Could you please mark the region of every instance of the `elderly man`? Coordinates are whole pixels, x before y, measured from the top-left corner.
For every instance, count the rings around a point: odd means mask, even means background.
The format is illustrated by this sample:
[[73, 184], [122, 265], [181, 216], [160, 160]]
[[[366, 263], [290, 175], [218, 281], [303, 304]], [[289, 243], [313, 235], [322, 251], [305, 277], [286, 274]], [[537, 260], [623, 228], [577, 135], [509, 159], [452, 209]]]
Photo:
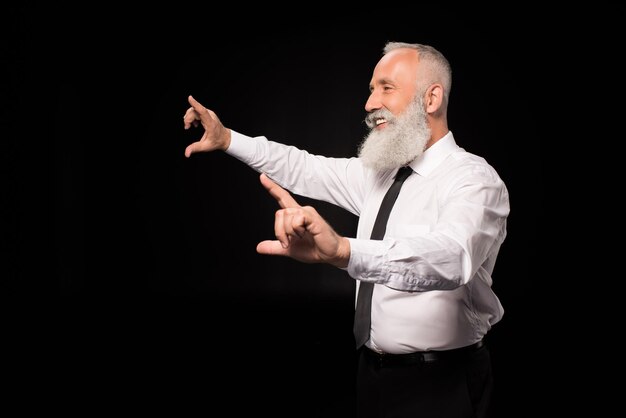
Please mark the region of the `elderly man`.
[[[326, 158], [260, 137], [250, 137], [223, 126], [216, 114], [191, 97], [184, 118], [185, 129], [202, 124], [204, 135], [186, 148], [185, 155], [222, 149], [261, 173], [261, 182], [282, 207], [275, 214], [275, 239], [258, 243], [258, 253], [287, 256], [306, 263], [327, 263], [342, 269], [357, 281], [356, 309], [354, 330], [359, 359], [357, 378], [357, 411], [359, 417], [488, 417], [492, 388], [491, 361], [483, 337], [502, 318], [503, 309], [492, 289], [492, 274], [501, 243], [505, 240], [509, 203], [508, 190], [496, 171], [484, 159], [460, 148], [448, 127], [447, 108], [451, 87], [451, 70], [448, 60], [437, 50], [429, 45], [389, 42], [371, 77], [366, 122], [370, 130], [354, 158]], [[360, 217], [356, 237], [341, 237], [314, 208], [300, 206], [289, 192], [336, 204]]]

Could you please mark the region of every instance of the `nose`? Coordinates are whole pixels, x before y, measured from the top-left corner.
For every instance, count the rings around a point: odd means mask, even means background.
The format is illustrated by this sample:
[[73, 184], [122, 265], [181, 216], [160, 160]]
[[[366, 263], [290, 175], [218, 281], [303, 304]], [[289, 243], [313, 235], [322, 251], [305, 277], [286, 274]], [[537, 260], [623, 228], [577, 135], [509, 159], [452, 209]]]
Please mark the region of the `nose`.
[[372, 91], [369, 96], [367, 102], [366, 100], [365, 109], [368, 113], [379, 109], [382, 108], [382, 101], [380, 100], [380, 96], [376, 91]]

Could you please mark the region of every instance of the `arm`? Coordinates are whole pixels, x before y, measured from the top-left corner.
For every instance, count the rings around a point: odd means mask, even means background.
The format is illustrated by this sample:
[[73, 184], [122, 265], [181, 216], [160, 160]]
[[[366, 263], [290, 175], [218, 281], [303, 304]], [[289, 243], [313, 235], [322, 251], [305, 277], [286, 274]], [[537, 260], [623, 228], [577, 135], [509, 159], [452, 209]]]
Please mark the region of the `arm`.
[[466, 166], [458, 169], [449, 182], [438, 183], [436, 195], [430, 198], [435, 208], [430, 216], [422, 217], [419, 203], [415, 204], [416, 209], [405, 212], [398, 224], [391, 222], [387, 230], [387, 237], [381, 241], [362, 239], [351, 239], [351, 256], [347, 271], [355, 279], [382, 284], [390, 288], [403, 291], [451, 290], [464, 285], [477, 276], [489, 282], [499, 249], [506, 235], [506, 219], [509, 212], [508, 193], [504, 184], [495, 174], [486, 173], [480, 174], [481, 169], [473, 169]]
[[231, 130], [223, 126], [216, 114], [199, 103], [189, 95], [189, 107], [184, 116], [185, 129], [201, 125], [204, 130], [202, 138], [186, 147], [185, 154], [189, 158], [193, 153], [222, 150], [240, 160], [257, 171], [265, 173], [281, 185], [293, 193], [328, 202], [343, 208], [356, 215], [360, 213], [363, 197], [368, 189], [362, 164], [355, 158], [331, 158], [311, 154], [295, 147], [268, 140], [264, 137], [250, 137]]
[[264, 173], [279, 185], [292, 193], [331, 203], [340, 207], [356, 215], [360, 214], [365, 195], [369, 189], [370, 177], [358, 158], [333, 158], [312, 154], [296, 147], [269, 140], [265, 136], [249, 137], [232, 130], [232, 142], [226, 153], [242, 161], [259, 173]]
[[262, 254], [287, 256], [299, 261], [307, 263], [326, 263], [341, 268], [347, 267], [350, 254], [350, 245], [348, 239], [337, 234], [333, 229], [319, 214], [315, 209], [309, 206], [301, 207], [288, 192], [269, 179], [265, 174], [261, 174], [260, 179], [262, 184], [278, 202], [281, 208], [275, 214], [275, 234], [278, 240], [267, 240], [258, 244], [257, 251]]

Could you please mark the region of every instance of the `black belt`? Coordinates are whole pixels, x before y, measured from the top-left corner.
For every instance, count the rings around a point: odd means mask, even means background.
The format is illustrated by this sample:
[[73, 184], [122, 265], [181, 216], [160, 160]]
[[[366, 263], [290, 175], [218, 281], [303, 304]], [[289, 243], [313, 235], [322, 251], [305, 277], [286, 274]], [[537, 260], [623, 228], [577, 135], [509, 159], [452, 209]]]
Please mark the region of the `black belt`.
[[485, 345], [482, 340], [471, 345], [455, 349], [438, 351], [433, 350], [401, 354], [378, 353], [364, 346], [364, 351], [367, 357], [375, 362], [378, 366], [383, 367], [402, 366], [445, 361], [456, 361], [466, 359], [468, 355], [478, 350]]

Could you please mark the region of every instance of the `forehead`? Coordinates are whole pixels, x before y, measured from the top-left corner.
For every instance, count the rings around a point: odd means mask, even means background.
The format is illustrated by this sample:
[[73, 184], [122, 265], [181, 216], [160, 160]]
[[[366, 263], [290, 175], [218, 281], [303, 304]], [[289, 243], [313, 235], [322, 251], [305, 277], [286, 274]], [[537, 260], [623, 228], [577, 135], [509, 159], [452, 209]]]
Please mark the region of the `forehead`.
[[371, 83], [379, 83], [385, 80], [398, 83], [414, 83], [416, 79], [419, 60], [417, 51], [410, 48], [400, 48], [389, 52], [380, 59], [374, 69]]

